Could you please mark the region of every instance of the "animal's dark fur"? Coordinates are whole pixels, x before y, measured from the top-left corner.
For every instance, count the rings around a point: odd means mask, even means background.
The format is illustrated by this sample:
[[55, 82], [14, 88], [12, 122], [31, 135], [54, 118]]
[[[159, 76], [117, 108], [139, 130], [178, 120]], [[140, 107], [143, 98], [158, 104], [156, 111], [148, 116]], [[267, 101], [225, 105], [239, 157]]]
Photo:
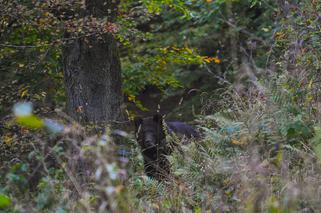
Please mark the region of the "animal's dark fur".
[[175, 132], [173, 133], [178, 134], [186, 136], [188, 138], [195, 137], [193, 138], [198, 138], [199, 136], [198, 132], [192, 127], [189, 125], [183, 122], [175, 121], [171, 122], [166, 122], [166, 124], [168, 127], [170, 132]]
[[[167, 177], [170, 171], [170, 165], [165, 155], [169, 155], [172, 151], [169, 145], [166, 141], [165, 137], [166, 137], [164, 129], [162, 115], [157, 114], [152, 117], [144, 118], [135, 118], [135, 122], [136, 134], [137, 140], [141, 148], [144, 160], [144, 167], [146, 175], [153, 177], [159, 180], [163, 179]], [[173, 132], [179, 135], [183, 135], [188, 138], [195, 137], [195, 138], [199, 137], [198, 133], [190, 126], [182, 122], [174, 121], [176, 122], [165, 122], [169, 132], [171, 133]]]

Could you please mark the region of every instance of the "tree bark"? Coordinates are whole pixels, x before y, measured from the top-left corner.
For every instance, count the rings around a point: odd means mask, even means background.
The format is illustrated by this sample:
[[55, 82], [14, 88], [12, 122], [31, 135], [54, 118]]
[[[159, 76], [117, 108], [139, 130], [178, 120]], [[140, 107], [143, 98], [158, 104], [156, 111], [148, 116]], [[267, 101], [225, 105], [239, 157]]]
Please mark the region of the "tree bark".
[[[63, 52], [63, 63], [65, 84], [67, 96], [67, 111], [69, 115], [80, 122], [107, 123], [111, 121], [120, 120], [122, 117], [122, 111], [121, 109], [123, 98], [121, 91], [121, 69], [117, 43], [111, 34], [99, 35], [103, 38], [100, 39], [96, 36], [75, 39], [64, 47]], [[118, 1], [106, 0], [88, 0], [86, 3], [86, 15], [101, 18], [107, 16], [110, 23], [115, 18], [117, 10]]]

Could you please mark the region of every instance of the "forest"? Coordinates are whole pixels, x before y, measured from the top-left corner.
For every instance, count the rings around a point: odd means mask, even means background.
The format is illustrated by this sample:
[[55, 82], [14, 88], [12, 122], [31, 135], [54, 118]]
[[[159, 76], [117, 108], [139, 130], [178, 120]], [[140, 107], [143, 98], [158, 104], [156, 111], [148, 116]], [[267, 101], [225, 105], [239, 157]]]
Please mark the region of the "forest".
[[0, 212], [18, 213], [31, 212], [183, 212], [202, 212], [289, 213], [293, 212], [310, 213], [321, 213], [321, 0], [83, 0], [0, 0]]

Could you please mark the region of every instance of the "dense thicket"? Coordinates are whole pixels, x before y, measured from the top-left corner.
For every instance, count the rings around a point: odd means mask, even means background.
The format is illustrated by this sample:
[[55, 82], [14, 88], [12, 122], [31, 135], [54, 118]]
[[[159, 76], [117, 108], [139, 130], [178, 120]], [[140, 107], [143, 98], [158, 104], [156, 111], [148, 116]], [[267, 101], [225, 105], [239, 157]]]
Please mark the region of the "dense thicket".
[[[120, 1], [117, 12], [107, 10], [115, 7], [108, 2], [100, 7], [90, 7], [90, 3], [96, 4], [103, 1], [56, 0], [52, 1], [0, 1], [0, 157], [0, 211], [54, 212], [104, 212], [108, 211], [123, 212], [178, 212], [320, 212], [320, 159], [321, 155], [320, 100], [321, 33], [320, 20], [321, 2], [312, 0], [274, 1], [270, 0], [212, 1], [162, 0]], [[148, 116], [157, 111], [167, 114], [165, 119], [185, 120], [196, 126], [202, 134], [201, 139], [187, 143], [172, 135], [166, 137], [167, 142], [176, 143], [177, 150], [167, 157], [171, 165], [171, 176], [165, 181], [159, 182], [144, 175], [142, 155], [133, 133], [133, 126], [130, 120], [136, 115]], [[91, 100], [115, 109], [107, 116], [117, 120], [122, 109], [126, 112], [129, 121], [121, 122], [124, 129], [113, 129], [107, 124], [103, 133], [97, 133], [89, 123], [81, 125], [72, 119], [83, 113], [84, 108], [75, 105], [68, 109], [71, 98], [87, 97], [65, 92], [72, 88], [81, 95], [80, 86], [85, 81]], [[77, 68], [80, 81], [67, 81], [64, 85], [63, 72], [65, 64]], [[115, 85], [114, 98], [101, 97], [110, 92], [104, 85]], [[87, 107], [88, 114], [93, 113], [94, 120], [102, 114]], [[121, 137], [126, 147], [115, 142]], [[112, 78], [108, 70], [114, 70], [117, 75]], [[76, 55], [82, 59], [77, 61], [69, 60]], [[108, 69], [102, 76], [98, 75], [104, 68]], [[119, 106], [124, 97], [125, 106]], [[113, 14], [114, 19], [109, 19], [109, 12]], [[93, 120], [88, 117], [80, 121]]]

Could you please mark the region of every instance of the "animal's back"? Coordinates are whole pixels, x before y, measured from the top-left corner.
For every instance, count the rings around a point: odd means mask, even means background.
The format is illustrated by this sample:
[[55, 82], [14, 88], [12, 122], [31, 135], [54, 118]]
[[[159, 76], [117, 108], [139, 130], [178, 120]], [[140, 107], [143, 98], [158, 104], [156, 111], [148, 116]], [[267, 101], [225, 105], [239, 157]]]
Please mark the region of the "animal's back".
[[198, 138], [199, 136], [198, 132], [191, 126], [183, 122], [177, 121], [172, 121], [170, 122], [166, 122], [166, 123], [168, 127], [170, 132], [175, 132], [173, 133], [184, 135], [189, 138], [194, 137], [194, 138]]

